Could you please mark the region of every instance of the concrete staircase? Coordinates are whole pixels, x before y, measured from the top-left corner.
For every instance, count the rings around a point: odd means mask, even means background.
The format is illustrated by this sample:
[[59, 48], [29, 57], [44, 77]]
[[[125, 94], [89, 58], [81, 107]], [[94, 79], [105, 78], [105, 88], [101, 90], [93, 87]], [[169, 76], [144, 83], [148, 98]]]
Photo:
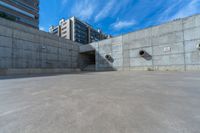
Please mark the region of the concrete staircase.
[[90, 65], [86, 66], [83, 70], [84, 71], [95, 71], [95, 65]]

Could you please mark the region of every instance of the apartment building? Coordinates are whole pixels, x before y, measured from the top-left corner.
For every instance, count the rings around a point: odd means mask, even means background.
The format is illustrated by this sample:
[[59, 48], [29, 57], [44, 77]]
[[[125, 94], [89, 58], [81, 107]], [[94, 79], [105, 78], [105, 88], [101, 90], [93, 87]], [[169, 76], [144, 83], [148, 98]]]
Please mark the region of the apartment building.
[[0, 17], [2, 17], [16, 22], [30, 27], [37, 28], [38, 30], [39, 26], [39, 0], [0, 0]]
[[62, 21], [61, 19], [59, 23], [60, 29], [60, 34], [61, 32], [60, 37], [61, 37], [72, 40], [74, 39], [71, 37], [73, 37], [71, 31], [72, 33], [71, 29], [72, 31], [71, 25], [72, 27], [72, 21], [70, 19], [66, 20], [62, 19]]
[[53, 35], [61, 36], [61, 26], [59, 25], [57, 26], [51, 26], [49, 29], [50, 33], [55, 34]]
[[51, 33], [70, 40], [84, 44], [86, 44], [97, 41], [105, 39], [107, 39], [109, 36], [102, 33], [101, 30], [95, 30], [93, 27], [86, 23], [82, 21], [75, 17], [72, 17], [66, 20], [64, 19], [60, 20], [59, 25], [57, 26], [52, 26], [49, 28], [49, 32]]

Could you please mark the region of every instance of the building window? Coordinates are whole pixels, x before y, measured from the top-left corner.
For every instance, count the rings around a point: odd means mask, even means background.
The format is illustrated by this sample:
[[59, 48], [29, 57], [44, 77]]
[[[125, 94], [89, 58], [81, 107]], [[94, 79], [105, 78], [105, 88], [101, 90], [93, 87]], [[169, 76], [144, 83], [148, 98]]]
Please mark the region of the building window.
[[66, 28], [68, 27], [64, 27], [64, 28], [61, 29], [63, 30], [68, 29]]
[[63, 32], [62, 33], [62, 34], [66, 34], [68, 32], [65, 31]]
[[4, 2], [0, 1], [0, 5], [4, 6], [5, 7], [18, 12], [27, 16], [32, 17], [30, 18], [35, 18], [35, 16], [34, 15], [30, 13], [20, 9], [11, 5]]

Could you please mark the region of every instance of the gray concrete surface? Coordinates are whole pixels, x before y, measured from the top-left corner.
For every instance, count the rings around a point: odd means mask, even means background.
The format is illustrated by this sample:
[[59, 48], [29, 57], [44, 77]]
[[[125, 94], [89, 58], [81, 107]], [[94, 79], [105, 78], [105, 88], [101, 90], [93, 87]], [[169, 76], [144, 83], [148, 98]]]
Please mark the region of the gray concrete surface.
[[25, 75], [40, 74], [65, 74], [69, 73], [80, 72], [80, 69], [72, 68], [65, 69], [59, 68], [43, 69], [38, 68], [32, 69], [28, 69], [22, 68], [24, 69], [0, 69], [0, 75], [3, 76], [9, 76], [16, 75], [14, 76], [21, 75]]
[[[193, 70], [198, 71], [200, 70], [200, 49], [197, 48], [197, 45], [200, 45], [200, 15], [195, 15], [184, 19], [180, 19], [160, 25], [137, 31], [109, 39], [89, 44], [89, 46], [80, 46], [80, 52], [90, 51], [92, 49], [96, 50], [96, 70], [108, 70], [112, 69], [117, 70], [146, 70], [150, 69], [163, 71], [170, 70], [189, 71]], [[141, 50], [145, 50], [151, 57], [150, 59], [140, 57], [139, 52]], [[115, 62], [110, 62], [106, 60], [105, 55], [111, 55]]]
[[87, 73], [49, 76], [40, 77], [16, 78], [3, 79], [1, 76], [0, 85], [0, 133], [199, 133], [200, 129], [200, 73], [165, 72], [124, 72]]
[[[60, 69], [60, 71], [66, 69], [72, 70], [78, 67], [78, 62], [79, 44], [69, 40], [64, 39], [42, 31], [35, 29], [10, 21], [0, 18], [0, 71], [3, 71], [3, 73], [6, 73], [8, 69], [21, 69], [20, 72], [24, 69], [23, 73], [27, 72], [27, 69], [30, 69], [29, 72], [35, 69], [41, 69], [39, 70], [46, 69]], [[55, 70], [52, 70], [52, 74]], [[13, 70], [9, 71], [10, 72]]]

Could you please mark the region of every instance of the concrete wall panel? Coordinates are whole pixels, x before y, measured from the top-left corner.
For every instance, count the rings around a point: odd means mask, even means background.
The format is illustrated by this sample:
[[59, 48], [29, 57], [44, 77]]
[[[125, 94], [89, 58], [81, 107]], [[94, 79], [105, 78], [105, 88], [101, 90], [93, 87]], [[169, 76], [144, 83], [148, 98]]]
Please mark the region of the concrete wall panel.
[[[6, 27], [2, 25], [0, 25], [0, 36], [3, 36], [10, 37], [14, 34], [13, 33], [12, 29]], [[1, 21], [0, 20], [0, 22], [1, 22]]]
[[183, 54], [171, 54], [173, 55], [168, 55], [158, 56], [154, 56], [153, 58], [155, 67], [156, 66], [162, 65], [160, 66], [169, 65], [183, 65], [184, 63], [184, 59]]
[[4, 47], [0, 47], [0, 57], [3, 58], [11, 58], [12, 56], [12, 49], [10, 48]]
[[[123, 68], [119, 70], [182, 70], [180, 71], [187, 70], [199, 70], [200, 60], [200, 50], [197, 49], [197, 44], [200, 44], [200, 15], [190, 17], [174, 21], [161, 25], [130, 33], [110, 39], [99, 42], [99, 46], [96, 50], [97, 54], [103, 57], [107, 54], [112, 53], [112, 57], [117, 61], [110, 64], [114, 67]], [[105, 70], [105, 66], [106, 62], [104, 58], [97, 58], [97, 63], [96, 68]], [[138, 52], [141, 50], [145, 50], [148, 54], [148, 58], [140, 57]], [[116, 43], [120, 45], [112, 45]]]
[[123, 49], [122, 44], [118, 44], [120, 45], [112, 45], [112, 50], [113, 52], [117, 52], [122, 51], [122, 47]]
[[10, 37], [0, 36], [0, 47], [7, 47], [12, 48], [12, 39]]
[[100, 45], [99, 48], [99, 53], [103, 55], [110, 54], [112, 54], [112, 45], [108, 45], [104, 44], [106, 45]]
[[119, 58], [118, 59], [114, 59], [113, 67], [118, 68], [116, 67], [121, 67], [123, 64], [123, 60]]
[[119, 51], [117, 51], [112, 53], [112, 57], [115, 59], [122, 59], [123, 58], [122, 51], [117, 52]]
[[200, 70], [200, 65], [187, 65], [186, 68], [187, 71], [195, 71]]
[[182, 21], [172, 21], [174, 22], [170, 22], [165, 24], [161, 26], [152, 27], [152, 35], [153, 37], [157, 36], [161, 36], [166, 34], [170, 34], [174, 32], [178, 32], [182, 31]]
[[157, 45], [168, 44], [175, 43], [183, 41], [183, 32], [172, 32], [174, 33], [166, 34], [162, 35], [158, 37], [153, 37], [152, 40], [152, 45]]
[[138, 48], [144, 47], [148, 47], [151, 46], [151, 39], [149, 38], [143, 38], [145, 39], [137, 40], [126, 44], [130, 45], [129, 46], [129, 49]]
[[193, 28], [184, 30], [184, 38], [186, 41], [191, 40], [200, 39], [200, 27], [197, 27]]
[[200, 51], [198, 51], [194, 52], [186, 53], [186, 64], [191, 65], [200, 65]]
[[8, 69], [12, 67], [12, 63], [10, 58], [0, 58], [0, 64], [1, 68], [6, 69]]
[[195, 15], [197, 16], [194, 16], [183, 19], [184, 29], [188, 29], [198, 27], [200, 27], [200, 15]]
[[142, 66], [140, 67], [147, 66], [152, 66], [152, 61], [151, 60], [147, 60], [143, 58], [130, 58], [130, 67], [132, 67], [137, 66], [135, 67]]
[[152, 52], [152, 47], [146, 47], [142, 48], [143, 47], [136, 49], [132, 49], [129, 51], [130, 55], [130, 58], [141, 58], [139, 54], [140, 51], [143, 50], [147, 52], [151, 57], [153, 53]]
[[185, 66], [183, 65], [171, 65], [167, 66], [154, 66], [153, 70], [154, 68], [154, 70], [163, 71], [184, 71], [185, 70]]
[[153, 55], [155, 56], [160, 55], [164, 55], [175, 54], [179, 53], [183, 54], [184, 51], [183, 42], [179, 42], [179, 43], [170, 44], [164, 45], [159, 45], [153, 46], [153, 51], [154, 51]]
[[200, 44], [200, 40], [194, 40], [190, 41], [185, 41], [185, 51], [186, 53], [191, 52], [193, 52], [200, 51], [197, 47], [197, 45], [199, 45]]
[[8, 68], [13, 69], [18, 68], [16, 69], [23, 68], [21, 69], [46, 68], [52, 69], [59, 68], [77, 68], [78, 56], [79, 48], [78, 43], [77, 43], [57, 37], [47, 33], [34, 29], [0, 18], [0, 69], [4, 69]]

